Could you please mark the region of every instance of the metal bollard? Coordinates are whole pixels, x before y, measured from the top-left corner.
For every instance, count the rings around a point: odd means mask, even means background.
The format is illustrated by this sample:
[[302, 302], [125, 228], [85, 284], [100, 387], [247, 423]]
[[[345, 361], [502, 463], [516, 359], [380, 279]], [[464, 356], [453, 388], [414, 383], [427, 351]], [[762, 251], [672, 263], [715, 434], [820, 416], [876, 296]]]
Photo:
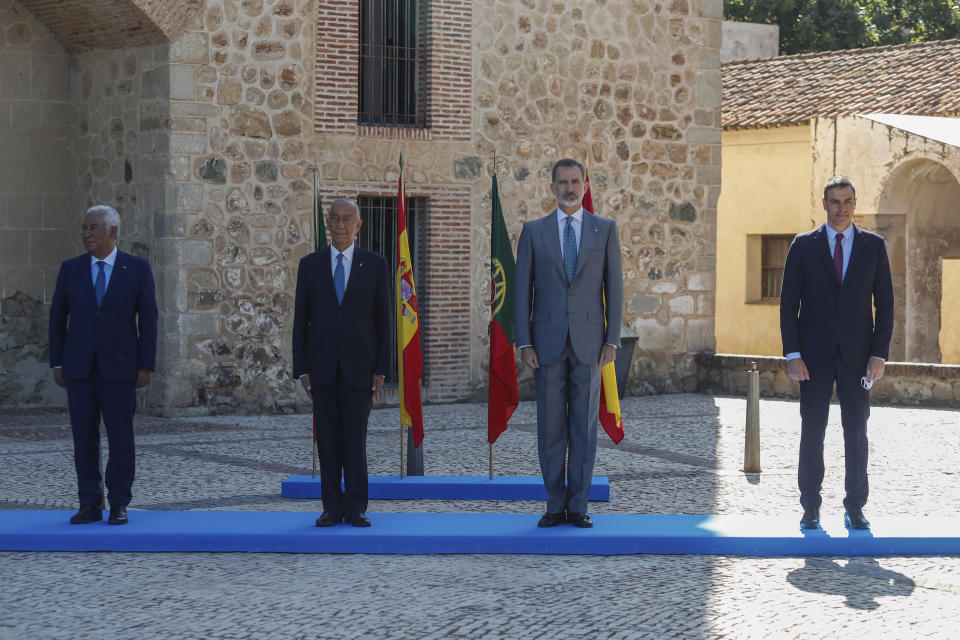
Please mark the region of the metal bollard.
[[745, 436], [744, 465], [742, 471], [746, 473], [761, 473], [760, 456], [759, 417], [759, 383], [760, 375], [755, 361], [751, 365], [751, 370], [747, 372], [747, 402]]

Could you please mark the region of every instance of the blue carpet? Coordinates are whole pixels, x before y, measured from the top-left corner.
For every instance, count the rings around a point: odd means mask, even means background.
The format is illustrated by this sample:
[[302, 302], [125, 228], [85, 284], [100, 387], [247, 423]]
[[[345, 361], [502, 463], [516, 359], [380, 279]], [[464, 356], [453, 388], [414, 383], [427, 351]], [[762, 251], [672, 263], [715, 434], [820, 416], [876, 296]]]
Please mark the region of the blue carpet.
[[593, 516], [596, 528], [584, 530], [565, 525], [549, 529], [537, 529], [538, 514], [420, 513], [371, 513], [372, 528], [360, 529], [343, 524], [321, 530], [313, 525], [317, 514], [282, 512], [194, 511], [130, 511], [130, 525], [112, 527], [104, 522], [82, 525], [67, 524], [72, 511], [0, 511], [0, 551], [151, 551], [412, 554], [462, 553], [531, 554], [706, 554], [764, 556], [815, 556], [960, 555], [960, 518], [872, 517], [873, 532], [847, 532], [839, 519], [826, 521], [826, 530], [804, 535], [799, 532], [797, 516], [783, 517], [632, 514], [601, 514]]
[[[546, 501], [547, 496], [541, 476], [495, 476], [492, 480], [485, 476], [408, 476], [401, 480], [399, 476], [369, 476], [369, 499], [432, 499], [469, 500], [521, 500]], [[306, 498], [319, 499], [321, 495], [321, 480], [308, 475], [289, 476], [282, 484], [282, 496], [286, 498]], [[589, 496], [590, 501], [609, 501], [610, 495], [609, 481], [605, 475], [593, 478]]]

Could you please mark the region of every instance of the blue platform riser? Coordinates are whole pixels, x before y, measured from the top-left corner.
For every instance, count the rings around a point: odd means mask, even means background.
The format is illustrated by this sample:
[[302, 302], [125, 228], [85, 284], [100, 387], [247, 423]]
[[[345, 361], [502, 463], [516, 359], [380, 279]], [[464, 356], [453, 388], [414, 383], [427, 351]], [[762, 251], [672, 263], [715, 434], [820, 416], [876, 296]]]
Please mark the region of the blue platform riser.
[[72, 511], [0, 511], [0, 551], [221, 552], [348, 553], [389, 554], [514, 554], [708, 554], [761, 556], [851, 556], [960, 555], [960, 518], [873, 517], [873, 531], [846, 531], [839, 520], [826, 522], [826, 530], [803, 535], [798, 529], [796, 518], [765, 518], [749, 516], [663, 515], [645, 514], [596, 514], [594, 529], [578, 529], [566, 524], [544, 530], [536, 527], [539, 514], [429, 513], [371, 513], [372, 527], [364, 529], [342, 524], [328, 528], [314, 527], [315, 513], [285, 512], [179, 511], [130, 511], [130, 524], [114, 527], [102, 522], [83, 525], [67, 524]]
[[[546, 501], [547, 497], [542, 478], [538, 476], [495, 476], [492, 480], [485, 476], [408, 476], [402, 479], [398, 476], [369, 476], [368, 497], [374, 500], [408, 499], [413, 500], [517, 500]], [[321, 499], [321, 480], [307, 475], [289, 476], [282, 484], [281, 497]], [[590, 501], [610, 501], [609, 479], [605, 476], [598, 476], [593, 479], [589, 495]]]

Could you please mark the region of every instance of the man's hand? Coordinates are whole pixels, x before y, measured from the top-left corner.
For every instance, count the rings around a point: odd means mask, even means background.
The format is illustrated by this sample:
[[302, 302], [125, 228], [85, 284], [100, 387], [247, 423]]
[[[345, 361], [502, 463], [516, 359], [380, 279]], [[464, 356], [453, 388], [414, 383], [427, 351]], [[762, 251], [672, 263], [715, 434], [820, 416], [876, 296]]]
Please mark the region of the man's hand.
[[521, 361], [527, 366], [533, 369], [539, 368], [539, 363], [537, 354], [533, 346], [526, 346], [521, 349]]
[[141, 388], [145, 387], [150, 384], [152, 372], [141, 368], [138, 372], [136, 384], [136, 388]]
[[385, 376], [376, 374], [373, 377], [372, 391], [372, 395], [375, 399], [375, 397], [381, 390], [384, 384], [385, 380]]
[[868, 382], [873, 382], [883, 377], [885, 366], [885, 361], [876, 357], [870, 357], [866, 370], [866, 378]]
[[311, 393], [311, 388], [312, 390], [309, 374], [304, 374], [300, 379], [301, 385], [302, 383], [303, 388], [308, 394]]
[[57, 385], [61, 387], [65, 387], [65, 382], [62, 373], [62, 368], [57, 367], [53, 369], [54, 380]]
[[791, 379], [801, 381], [808, 381], [810, 378], [808, 370], [802, 358], [794, 358], [787, 361], [787, 374]]
[[599, 366], [602, 367], [615, 361], [616, 355], [616, 347], [608, 344], [604, 344], [601, 351], [599, 362]]

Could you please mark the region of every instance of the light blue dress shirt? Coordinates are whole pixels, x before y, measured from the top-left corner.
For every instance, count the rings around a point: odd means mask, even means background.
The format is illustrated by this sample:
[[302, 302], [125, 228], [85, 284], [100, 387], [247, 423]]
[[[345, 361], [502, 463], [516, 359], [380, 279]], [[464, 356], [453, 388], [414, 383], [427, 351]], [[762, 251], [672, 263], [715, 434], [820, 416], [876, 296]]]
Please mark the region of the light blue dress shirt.
[[[572, 224], [574, 231], [576, 240], [576, 244], [579, 250], [581, 238], [582, 225], [582, 221], [584, 210], [581, 208], [571, 216], [573, 219]], [[561, 255], [563, 255], [563, 241], [566, 225], [566, 219], [568, 216], [559, 207], [557, 211], [558, 237], [561, 249]]]
[[[117, 257], [118, 249], [115, 247], [109, 255], [103, 259], [105, 263], [103, 268], [105, 283], [104, 291], [107, 291], [112, 273]], [[99, 268], [97, 265], [99, 259], [91, 255], [91, 272], [92, 282], [95, 287]]]

